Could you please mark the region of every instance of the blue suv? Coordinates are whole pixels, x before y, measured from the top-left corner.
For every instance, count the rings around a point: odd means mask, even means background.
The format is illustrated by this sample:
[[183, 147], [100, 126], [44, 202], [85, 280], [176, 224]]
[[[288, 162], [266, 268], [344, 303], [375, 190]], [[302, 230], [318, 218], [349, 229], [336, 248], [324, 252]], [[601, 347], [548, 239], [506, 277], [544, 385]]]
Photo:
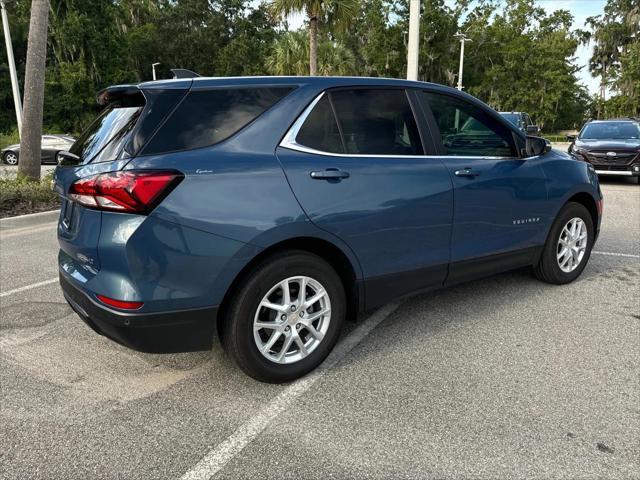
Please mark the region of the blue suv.
[[176, 352], [209, 349], [217, 333], [228, 353], [247, 374], [264, 382], [284, 382], [300, 377], [321, 363], [337, 341], [344, 320], [398, 297], [438, 288], [521, 267], [531, 267], [538, 279], [560, 285], [575, 280], [585, 268], [599, 231], [603, 199], [593, 167], [549, 148], [542, 138], [528, 137], [477, 98], [441, 85], [388, 79], [354, 78], [266, 77], [262, 78], [190, 78], [111, 87], [99, 93], [97, 102], [106, 108], [67, 152], [60, 152], [54, 187], [63, 200], [58, 228], [60, 284], [68, 303], [93, 330], [129, 347], [146, 352]]

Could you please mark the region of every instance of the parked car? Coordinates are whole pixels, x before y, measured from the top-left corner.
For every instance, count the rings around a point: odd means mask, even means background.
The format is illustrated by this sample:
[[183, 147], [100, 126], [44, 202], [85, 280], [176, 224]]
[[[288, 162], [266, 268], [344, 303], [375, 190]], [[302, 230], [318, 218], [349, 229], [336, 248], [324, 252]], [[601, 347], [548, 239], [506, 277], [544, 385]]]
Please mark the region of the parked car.
[[594, 169], [562, 152], [552, 151], [541, 137], [528, 137], [479, 100], [455, 89], [427, 83], [387, 79], [325, 77], [185, 78], [107, 88], [97, 98], [107, 108], [78, 140], [54, 172], [55, 188], [63, 199], [58, 229], [60, 283], [68, 303], [95, 331], [134, 349], [155, 353], [210, 349], [216, 329], [227, 352], [248, 375], [265, 382], [290, 381], [312, 370], [330, 353], [346, 320], [398, 297], [463, 282], [515, 268], [531, 266], [537, 279], [560, 285], [575, 280], [584, 269], [599, 231], [603, 201]]
[[[58, 152], [68, 150], [74, 144], [75, 138], [65, 134], [48, 134], [42, 136], [41, 150], [41, 163], [46, 164], [50, 163], [53, 164], [57, 163], [57, 156]], [[1, 150], [0, 154], [4, 163], [10, 165], [17, 165], [19, 161], [20, 144], [13, 144]]]
[[630, 118], [629, 119], [607, 120], [598, 120], [587, 122], [577, 136], [567, 136], [568, 140], [572, 142], [567, 150], [574, 158], [588, 162], [594, 166], [598, 175], [634, 176], [640, 184], [640, 121]]
[[540, 135], [540, 130], [539, 126], [534, 124], [528, 114], [524, 112], [500, 112], [500, 115], [514, 125], [520, 130], [527, 135], [538, 136]]

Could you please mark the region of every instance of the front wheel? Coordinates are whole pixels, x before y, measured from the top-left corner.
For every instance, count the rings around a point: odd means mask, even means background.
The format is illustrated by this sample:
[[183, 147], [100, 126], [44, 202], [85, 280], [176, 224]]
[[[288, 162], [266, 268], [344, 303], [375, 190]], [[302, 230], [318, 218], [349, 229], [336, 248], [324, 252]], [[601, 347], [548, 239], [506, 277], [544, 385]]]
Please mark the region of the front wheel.
[[302, 376], [315, 368], [327, 357], [337, 340], [344, 321], [346, 310], [346, 296], [341, 280], [331, 266], [319, 257], [305, 252], [293, 251], [275, 255], [262, 262], [248, 275], [233, 298], [224, 319], [222, 338], [225, 349], [245, 373], [258, 380], [271, 383], [291, 381]]
[[582, 273], [589, 259], [594, 240], [594, 227], [592, 217], [586, 208], [581, 204], [572, 202], [564, 206], [553, 224], [542, 253], [540, 261], [534, 269], [534, 273], [537, 278], [548, 283], [559, 284], [565, 284], [573, 281]]
[[8, 164], [9, 165], [17, 165], [18, 163], [18, 156], [16, 152], [10, 151], [8, 151], [4, 153], [3, 158], [4, 163]]

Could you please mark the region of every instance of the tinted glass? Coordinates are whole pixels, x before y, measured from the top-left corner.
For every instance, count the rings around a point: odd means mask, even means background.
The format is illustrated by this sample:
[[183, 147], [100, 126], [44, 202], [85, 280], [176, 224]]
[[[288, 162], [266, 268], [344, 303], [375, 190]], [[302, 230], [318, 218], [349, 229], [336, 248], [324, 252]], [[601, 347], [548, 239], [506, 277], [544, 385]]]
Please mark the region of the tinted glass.
[[335, 153], [345, 153], [336, 121], [329, 99], [328, 95], [324, 95], [316, 105], [305, 121], [298, 133], [296, 138], [296, 142], [304, 146], [326, 152]]
[[131, 107], [123, 108], [111, 106], [106, 108], [99, 116], [80, 136], [70, 149], [70, 152], [80, 157], [84, 163], [109, 161], [115, 160], [123, 147], [129, 133], [138, 120], [142, 107]]
[[357, 89], [331, 92], [331, 96], [343, 137], [346, 152], [352, 154], [414, 155], [422, 155], [423, 151], [416, 123], [405, 91], [394, 89]]
[[437, 123], [447, 155], [470, 156], [515, 156], [515, 151], [513, 138], [510, 130], [493, 119], [480, 108], [452, 96], [445, 95], [428, 92], [423, 92]]
[[228, 138], [253, 120], [287, 94], [293, 88], [243, 88], [239, 89], [220, 89], [197, 91], [190, 92], [174, 113], [153, 137], [148, 146], [144, 149], [144, 153], [148, 154], [197, 148], [212, 145]]
[[606, 122], [604, 123], [593, 123], [586, 125], [580, 135], [580, 139], [636, 139], [640, 138], [640, 126], [631, 122]]
[[501, 114], [501, 116], [511, 123], [516, 126], [519, 126], [519, 116], [516, 114]]

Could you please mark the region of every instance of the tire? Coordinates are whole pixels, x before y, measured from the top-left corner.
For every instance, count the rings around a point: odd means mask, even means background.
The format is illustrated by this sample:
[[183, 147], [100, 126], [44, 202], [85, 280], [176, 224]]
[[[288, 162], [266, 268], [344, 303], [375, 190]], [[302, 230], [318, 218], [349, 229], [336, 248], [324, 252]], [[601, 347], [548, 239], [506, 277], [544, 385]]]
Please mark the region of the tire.
[[[337, 341], [346, 316], [346, 295], [341, 279], [330, 265], [318, 256], [302, 251], [287, 251], [269, 257], [256, 266], [246, 277], [231, 300], [223, 320], [221, 336], [224, 349], [245, 373], [257, 380], [270, 383], [288, 382], [303, 376], [318, 366], [328, 355]], [[303, 276], [306, 280], [305, 295], [307, 301], [311, 301], [326, 292], [325, 296], [303, 309], [300, 295]], [[292, 302], [286, 302], [283, 286], [286, 282]], [[303, 323], [308, 323], [314, 334], [305, 327]], [[286, 341], [292, 344], [285, 349]], [[263, 302], [268, 302], [269, 307], [265, 307]], [[268, 324], [268, 329], [259, 327]], [[261, 322], [254, 327], [256, 321]]]
[[19, 161], [19, 158], [17, 153], [13, 151], [8, 151], [3, 154], [3, 161], [5, 164], [12, 165], [17, 165]]
[[[588, 210], [581, 204], [572, 202], [567, 204], [562, 208], [552, 226], [543, 250], [539, 263], [534, 268], [534, 274], [539, 280], [553, 284], [567, 284], [578, 278], [588, 263], [594, 240], [594, 227], [592, 218]], [[578, 253], [582, 244], [578, 242], [575, 249], [569, 249], [569, 255], [558, 258], [565, 248], [560, 244], [561, 234], [565, 239], [563, 231], [567, 225], [578, 218], [586, 229], [586, 243], [581, 257]], [[577, 262], [573, 269], [569, 271], [573, 262]], [[560, 266], [564, 261], [568, 262], [564, 267]], [[580, 221], [574, 223], [580, 226]]]

